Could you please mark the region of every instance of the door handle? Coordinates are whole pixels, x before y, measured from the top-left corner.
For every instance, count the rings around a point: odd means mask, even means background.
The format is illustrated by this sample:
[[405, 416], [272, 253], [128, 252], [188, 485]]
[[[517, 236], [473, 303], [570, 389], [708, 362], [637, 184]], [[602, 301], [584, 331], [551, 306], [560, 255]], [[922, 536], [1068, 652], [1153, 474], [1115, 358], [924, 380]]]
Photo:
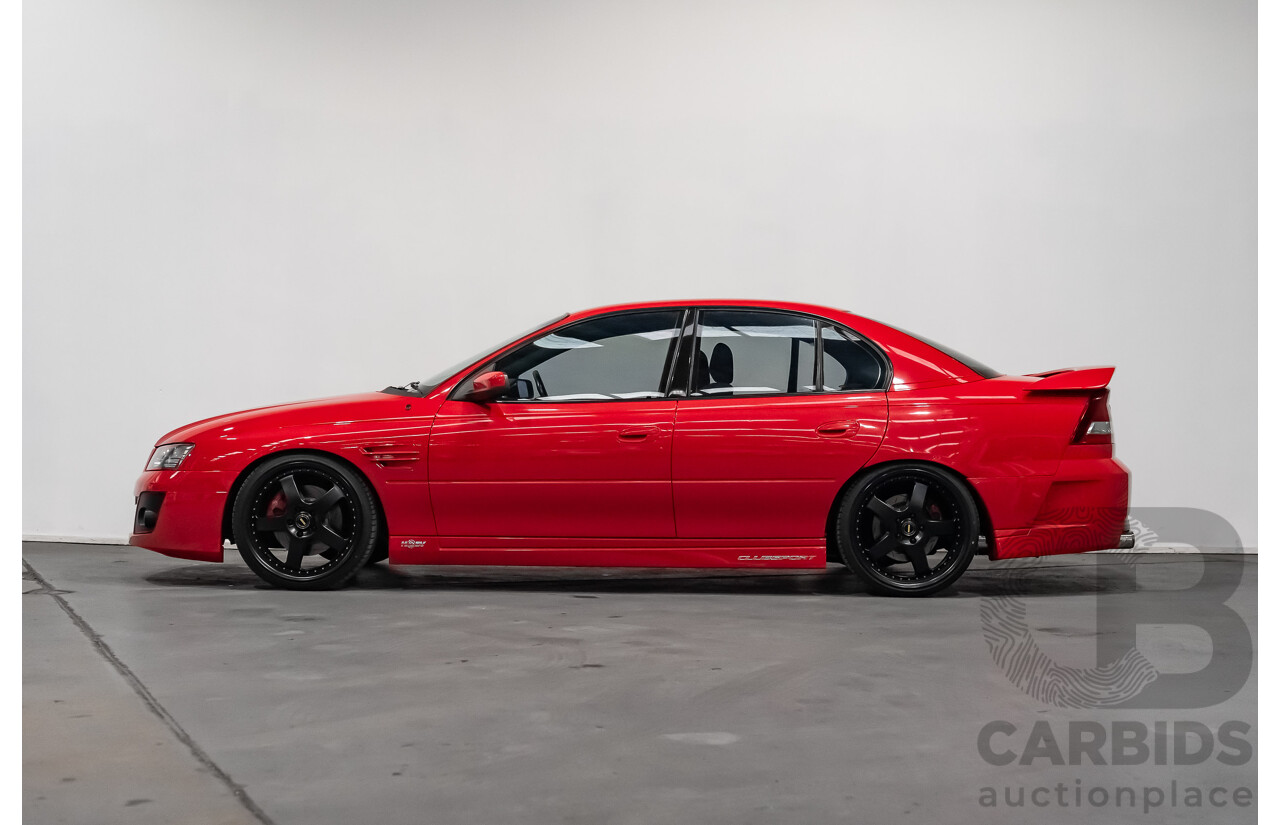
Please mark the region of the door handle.
[[659, 432], [659, 428], [650, 426], [651, 427], [634, 427], [621, 430], [618, 435], [619, 440], [632, 442], [644, 440], [650, 436]]
[[858, 421], [834, 421], [825, 423], [816, 428], [816, 432], [820, 435], [828, 437], [836, 437], [848, 434], [852, 431], [856, 433], [858, 426]]

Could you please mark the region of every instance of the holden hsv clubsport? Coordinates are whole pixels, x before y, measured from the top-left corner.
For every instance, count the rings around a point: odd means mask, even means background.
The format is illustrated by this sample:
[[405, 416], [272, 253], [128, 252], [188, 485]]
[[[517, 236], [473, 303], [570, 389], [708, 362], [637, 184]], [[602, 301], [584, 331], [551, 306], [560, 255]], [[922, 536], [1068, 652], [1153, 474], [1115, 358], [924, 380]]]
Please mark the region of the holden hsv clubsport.
[[755, 301], [671, 301], [616, 306], [561, 316], [425, 379], [375, 392], [261, 408], [210, 418], [172, 431], [159, 439], [136, 486], [132, 544], [182, 559], [221, 561], [228, 544], [269, 584], [292, 589], [332, 589], [344, 585], [366, 564], [387, 559], [393, 564], [742, 568], [823, 568], [830, 562], [847, 565], [882, 595], [928, 595], [955, 583], [979, 550], [995, 560], [1133, 546], [1126, 522], [1130, 475], [1113, 454], [1108, 392], [1112, 366], [1006, 376], [938, 343], [844, 311], [809, 305]]

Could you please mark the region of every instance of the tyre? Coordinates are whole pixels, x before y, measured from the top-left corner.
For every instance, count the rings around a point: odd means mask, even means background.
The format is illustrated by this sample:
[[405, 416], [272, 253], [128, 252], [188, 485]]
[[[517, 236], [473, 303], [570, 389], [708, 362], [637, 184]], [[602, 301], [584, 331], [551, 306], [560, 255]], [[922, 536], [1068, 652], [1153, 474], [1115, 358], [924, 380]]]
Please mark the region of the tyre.
[[246, 564], [266, 582], [277, 587], [298, 590], [320, 590], [341, 588], [364, 566], [375, 548], [379, 531], [378, 514], [373, 493], [364, 479], [337, 461], [322, 456], [298, 455], [270, 459], [252, 471], [240, 488], [233, 503], [232, 526], [237, 547]]
[[384, 532], [380, 532], [378, 539], [366, 563], [366, 566], [372, 566], [389, 559], [389, 541]]
[[978, 506], [964, 482], [951, 472], [923, 463], [904, 463], [875, 468], [848, 489], [840, 501], [836, 529], [839, 550], [846, 565], [864, 579], [872, 591], [883, 595], [924, 596], [939, 592], [954, 583], [970, 565], [977, 546], [980, 524]]

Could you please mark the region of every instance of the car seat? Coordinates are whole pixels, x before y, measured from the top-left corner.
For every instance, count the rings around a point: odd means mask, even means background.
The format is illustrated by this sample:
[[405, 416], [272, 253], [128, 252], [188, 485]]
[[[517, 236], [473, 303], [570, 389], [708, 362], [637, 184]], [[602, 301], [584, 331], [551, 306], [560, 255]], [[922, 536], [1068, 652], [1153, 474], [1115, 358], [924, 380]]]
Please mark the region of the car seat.
[[694, 384], [693, 391], [696, 393], [708, 387], [711, 381], [709, 374], [709, 362], [706, 354], [699, 349], [696, 353], [694, 372]]

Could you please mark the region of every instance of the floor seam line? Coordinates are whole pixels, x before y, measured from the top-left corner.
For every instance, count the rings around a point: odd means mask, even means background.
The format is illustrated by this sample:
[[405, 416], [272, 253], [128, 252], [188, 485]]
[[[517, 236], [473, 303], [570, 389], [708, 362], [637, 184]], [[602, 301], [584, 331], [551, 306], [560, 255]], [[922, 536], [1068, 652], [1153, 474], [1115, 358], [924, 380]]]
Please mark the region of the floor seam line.
[[263, 825], [276, 825], [273, 821], [249, 795], [243, 786], [233, 780], [227, 772], [221, 768], [154, 696], [141, 680], [115, 653], [102, 637], [79, 615], [53, 586], [23, 557], [22, 562], [27, 571], [47, 592], [43, 594], [52, 597], [80, 631], [90, 642], [96, 652], [110, 664], [148, 708], [188, 750], [199, 764], [211, 772], [215, 778], [223, 784], [249, 813]]

